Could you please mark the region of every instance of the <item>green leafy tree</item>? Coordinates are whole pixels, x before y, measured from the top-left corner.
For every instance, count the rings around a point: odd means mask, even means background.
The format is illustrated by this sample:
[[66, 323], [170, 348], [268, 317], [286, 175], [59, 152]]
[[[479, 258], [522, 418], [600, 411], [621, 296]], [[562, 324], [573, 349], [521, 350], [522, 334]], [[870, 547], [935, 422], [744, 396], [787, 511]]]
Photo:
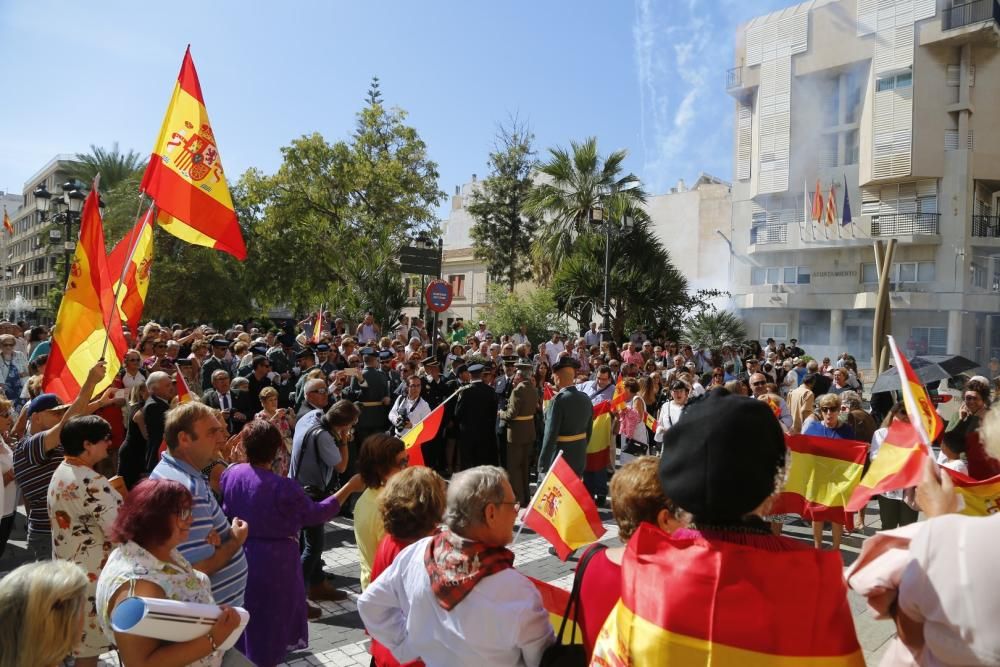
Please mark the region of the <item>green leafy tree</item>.
[[489, 322], [490, 329], [497, 335], [518, 333], [521, 325], [526, 326], [529, 340], [538, 342], [548, 339], [552, 330], [566, 331], [568, 327], [566, 319], [560, 315], [553, 292], [545, 288], [537, 288], [523, 294], [510, 292], [501, 284], [493, 283], [488, 286], [485, 305], [480, 315]]
[[684, 322], [681, 329], [681, 341], [690, 344], [696, 349], [700, 347], [707, 347], [713, 350], [717, 350], [724, 346], [730, 346], [736, 349], [747, 341], [747, 333], [745, 325], [742, 319], [733, 313], [725, 311], [698, 313]]
[[[650, 324], [670, 319], [676, 308], [689, 303], [687, 279], [672, 264], [668, 253], [644, 221], [636, 221], [629, 230], [622, 230], [620, 221], [610, 238], [609, 307], [612, 334], [615, 340], [623, 340], [627, 325]], [[569, 256], [560, 263], [552, 281], [552, 288], [559, 310], [584, 323], [589, 322], [592, 311], [603, 312], [605, 240], [604, 233], [591, 232], [579, 236]]]
[[491, 281], [503, 281], [512, 293], [517, 282], [531, 278], [531, 243], [538, 224], [537, 216], [523, 213], [524, 204], [533, 187], [531, 173], [534, 163], [533, 136], [528, 128], [513, 117], [508, 125], [499, 127], [495, 140], [494, 149], [489, 158], [490, 174], [471, 195], [471, 203], [466, 207], [476, 221], [470, 231], [476, 258], [487, 263], [487, 270]]
[[130, 149], [127, 153], [120, 152], [119, 143], [113, 142], [111, 150], [91, 144], [89, 153], [78, 153], [75, 157], [76, 163], [72, 165], [68, 172], [70, 178], [83, 182], [89, 188], [96, 174], [100, 174], [101, 178], [99, 186], [101, 192], [105, 193], [124, 181], [131, 179], [145, 168], [146, 158], [142, 155]]
[[384, 327], [392, 326], [405, 299], [398, 259], [399, 251], [417, 231], [437, 232], [434, 211], [445, 195], [437, 187], [438, 171], [415, 129], [405, 124], [406, 112], [384, 107], [377, 77], [368, 91], [365, 107], [358, 114], [356, 128], [349, 140], [330, 143], [317, 133], [300, 137], [282, 149], [283, 163], [272, 176], [251, 168], [240, 178], [241, 212], [251, 230], [245, 281], [260, 306], [288, 305], [298, 312], [307, 312], [322, 303], [343, 305], [345, 315], [352, 316], [370, 307]]
[[[542, 218], [533, 248], [535, 264], [538, 270], [537, 277], [544, 283], [548, 283], [563, 260], [572, 255], [575, 240], [589, 231], [590, 210], [600, 205], [607, 213], [613, 208], [630, 211], [637, 223], [649, 222], [648, 214], [641, 207], [647, 197], [637, 176], [623, 173], [623, 162], [627, 155], [625, 150], [614, 151], [604, 159], [599, 153], [596, 138], [591, 137], [582, 143], [572, 142], [569, 150], [559, 147], [549, 149], [550, 158], [538, 167], [539, 176], [525, 203], [525, 212]], [[603, 266], [603, 256], [600, 263], [594, 266]]]

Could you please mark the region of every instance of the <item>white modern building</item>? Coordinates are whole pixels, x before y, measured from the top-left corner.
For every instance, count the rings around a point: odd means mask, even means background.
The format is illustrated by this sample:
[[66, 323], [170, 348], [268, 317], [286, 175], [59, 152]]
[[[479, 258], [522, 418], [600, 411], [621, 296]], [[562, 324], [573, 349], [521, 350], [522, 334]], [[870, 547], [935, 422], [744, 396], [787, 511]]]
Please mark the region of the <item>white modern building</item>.
[[[914, 353], [960, 353], [983, 362], [1000, 349], [1000, 234], [1000, 142], [995, 111], [1000, 100], [1000, 6], [993, 0], [812, 0], [750, 21], [737, 32], [735, 67], [727, 73], [727, 90], [735, 99], [732, 274], [735, 301], [756, 337], [782, 340], [797, 337], [806, 350], [820, 354], [850, 350], [860, 361], [869, 362], [876, 291], [873, 240], [895, 237], [899, 243], [891, 270], [892, 333]], [[833, 224], [816, 224], [808, 220], [817, 182], [826, 203], [832, 186], [837, 207]], [[845, 186], [854, 220], [842, 226]]]

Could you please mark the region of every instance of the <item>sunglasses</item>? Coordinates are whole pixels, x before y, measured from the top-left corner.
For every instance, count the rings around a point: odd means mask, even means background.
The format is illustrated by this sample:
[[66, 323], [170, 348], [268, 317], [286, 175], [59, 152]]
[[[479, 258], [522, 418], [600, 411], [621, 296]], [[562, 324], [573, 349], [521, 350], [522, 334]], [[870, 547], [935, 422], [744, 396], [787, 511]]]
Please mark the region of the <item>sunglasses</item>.
[[820, 410], [823, 413], [835, 413], [840, 411], [840, 407], [821, 407]]

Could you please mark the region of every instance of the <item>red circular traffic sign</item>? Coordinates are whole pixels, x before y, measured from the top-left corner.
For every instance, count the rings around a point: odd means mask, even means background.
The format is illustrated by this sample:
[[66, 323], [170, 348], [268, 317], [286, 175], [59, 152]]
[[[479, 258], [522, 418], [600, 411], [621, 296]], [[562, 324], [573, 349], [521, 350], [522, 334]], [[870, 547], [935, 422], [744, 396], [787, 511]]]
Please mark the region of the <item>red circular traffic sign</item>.
[[433, 280], [427, 285], [425, 293], [426, 301], [428, 308], [433, 311], [438, 313], [442, 313], [448, 309], [452, 304], [453, 296], [452, 289], [449, 283], [442, 280]]

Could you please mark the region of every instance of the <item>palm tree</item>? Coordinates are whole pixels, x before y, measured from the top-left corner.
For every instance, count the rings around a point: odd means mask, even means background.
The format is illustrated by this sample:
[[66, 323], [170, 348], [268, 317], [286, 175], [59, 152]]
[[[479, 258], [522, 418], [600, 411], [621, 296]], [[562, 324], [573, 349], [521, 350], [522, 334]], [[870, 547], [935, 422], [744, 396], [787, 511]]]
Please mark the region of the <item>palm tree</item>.
[[735, 314], [725, 311], [716, 312], [700, 313], [683, 323], [681, 334], [681, 340], [695, 348], [704, 347], [714, 350], [718, 350], [724, 346], [736, 348], [746, 342], [747, 332], [743, 321]]
[[599, 155], [596, 138], [591, 137], [582, 143], [572, 142], [569, 150], [562, 147], [549, 148], [550, 160], [539, 165], [537, 183], [528, 195], [524, 207], [525, 213], [543, 218], [532, 249], [541, 282], [549, 282], [560, 263], [569, 255], [578, 236], [586, 232], [590, 211], [600, 205], [614, 218], [614, 209], [621, 211], [628, 209], [636, 222], [648, 222], [648, 215], [641, 207], [647, 196], [635, 174], [622, 175], [622, 164], [627, 155], [625, 150], [614, 151], [604, 159]]
[[118, 143], [114, 142], [110, 151], [92, 144], [90, 148], [90, 153], [78, 153], [75, 157], [77, 163], [69, 171], [70, 178], [80, 181], [89, 188], [95, 175], [100, 173], [101, 177], [99, 186], [102, 193], [106, 193], [118, 184], [135, 175], [145, 168], [146, 162], [140, 154], [130, 149], [127, 153], [120, 152]]

